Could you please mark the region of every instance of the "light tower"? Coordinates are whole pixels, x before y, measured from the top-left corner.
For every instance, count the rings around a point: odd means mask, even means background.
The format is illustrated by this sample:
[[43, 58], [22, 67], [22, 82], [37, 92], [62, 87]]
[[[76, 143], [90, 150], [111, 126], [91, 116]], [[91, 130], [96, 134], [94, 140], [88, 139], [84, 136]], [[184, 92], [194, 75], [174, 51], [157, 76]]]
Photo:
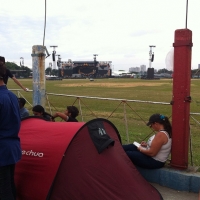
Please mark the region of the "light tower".
[[24, 67], [24, 58], [22, 57], [20, 57], [20, 66], [23, 67]]
[[53, 61], [53, 69], [56, 69], [55, 57], [56, 53], [55, 48], [59, 46], [55, 46], [53, 45], [49, 47], [53, 47], [52, 59]]
[[60, 55], [55, 55], [58, 56], [57, 64], [58, 68], [58, 71], [59, 77], [63, 77], [64, 75], [64, 70], [62, 64], [61, 58]]
[[96, 66], [96, 56], [98, 56], [98, 54], [93, 54], [94, 58], [94, 70], [95, 68], [94, 75], [95, 79], [96, 78], [98, 70]]
[[57, 65], [59, 69], [61, 66], [61, 59], [60, 55], [55, 55], [58, 56]]
[[152, 49], [157, 46], [153, 45], [149, 45], [150, 49], [149, 54], [149, 68], [151, 68], [151, 62], [155, 61], [154, 60], [154, 52], [152, 52]]
[[152, 52], [152, 48], [157, 47], [154, 45], [149, 45], [150, 49], [149, 54], [149, 68], [147, 70], [147, 79], [154, 79], [154, 68], [151, 68], [151, 62], [153, 62], [154, 58], [154, 52]]
[[[96, 56], [98, 56], [98, 54], [93, 54], [94, 58], [94, 62], [96, 62]], [[95, 67], [96, 67], [96, 66], [95, 65]]]

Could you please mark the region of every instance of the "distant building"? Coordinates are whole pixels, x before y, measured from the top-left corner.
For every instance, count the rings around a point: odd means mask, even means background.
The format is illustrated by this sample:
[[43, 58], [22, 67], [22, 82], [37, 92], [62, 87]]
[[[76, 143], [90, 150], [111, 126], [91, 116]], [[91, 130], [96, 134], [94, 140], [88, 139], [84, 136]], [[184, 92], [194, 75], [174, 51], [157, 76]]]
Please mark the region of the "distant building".
[[130, 69], [129, 67], [129, 72], [133, 72], [133, 67], [131, 67]]
[[129, 72], [138, 72], [136, 73], [142, 72], [146, 72], [146, 65], [142, 65], [139, 67], [133, 67], [129, 68]]
[[131, 67], [130, 69], [129, 67], [129, 72], [140, 72], [140, 67]]
[[141, 64], [140, 69], [141, 72], [145, 72], [146, 70], [146, 65], [142, 65]]
[[200, 69], [200, 64], [198, 64], [198, 69]]

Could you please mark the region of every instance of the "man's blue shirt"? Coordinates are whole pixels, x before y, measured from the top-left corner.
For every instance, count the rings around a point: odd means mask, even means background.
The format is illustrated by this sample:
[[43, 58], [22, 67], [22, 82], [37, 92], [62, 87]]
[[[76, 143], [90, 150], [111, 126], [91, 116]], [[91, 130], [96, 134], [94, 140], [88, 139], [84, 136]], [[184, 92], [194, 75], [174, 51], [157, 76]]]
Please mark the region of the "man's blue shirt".
[[4, 166], [16, 163], [21, 157], [21, 153], [20, 140], [18, 136], [18, 132], [19, 134], [21, 120], [20, 115], [19, 106], [17, 97], [13, 93], [9, 91], [5, 85], [1, 86], [0, 87], [0, 166]]
[[29, 116], [29, 111], [25, 108], [24, 107], [20, 109], [20, 113], [21, 119]]

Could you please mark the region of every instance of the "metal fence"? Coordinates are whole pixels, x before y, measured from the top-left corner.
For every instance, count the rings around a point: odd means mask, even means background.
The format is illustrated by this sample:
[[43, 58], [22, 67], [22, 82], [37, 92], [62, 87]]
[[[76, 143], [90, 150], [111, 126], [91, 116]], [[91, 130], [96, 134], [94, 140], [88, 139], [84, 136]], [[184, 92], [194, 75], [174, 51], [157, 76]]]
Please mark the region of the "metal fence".
[[[154, 113], [158, 112], [163, 113], [167, 113], [168, 118], [171, 118], [171, 104], [167, 102], [156, 102], [148, 101], [132, 100], [109, 98], [105, 98], [86, 96], [79, 96], [62, 94], [50, 93], [46, 92], [46, 103], [45, 110], [51, 114], [57, 111], [62, 112], [66, 110], [66, 106], [70, 105], [74, 105], [79, 108], [79, 115], [78, 120], [85, 122], [95, 118], [103, 118], [107, 119], [113, 123], [119, 131], [122, 138], [122, 143], [130, 143], [136, 140], [139, 142], [144, 140], [153, 134], [152, 130], [145, 126], [149, 118], [142, 117], [147, 115], [143, 113]], [[200, 147], [199, 131], [200, 125], [200, 113], [190, 113], [190, 147], [189, 158], [191, 165], [196, 165], [200, 166], [200, 157], [197, 152], [199, 151]], [[29, 110], [30, 115], [32, 115], [32, 90], [25, 92], [21, 90], [15, 89], [11, 89], [18, 97], [22, 97], [26, 99], [28, 103], [24, 106]], [[144, 104], [148, 104], [148, 111], [142, 107]], [[163, 105], [159, 107], [159, 111], [157, 105]], [[104, 108], [102, 111], [102, 107]]]

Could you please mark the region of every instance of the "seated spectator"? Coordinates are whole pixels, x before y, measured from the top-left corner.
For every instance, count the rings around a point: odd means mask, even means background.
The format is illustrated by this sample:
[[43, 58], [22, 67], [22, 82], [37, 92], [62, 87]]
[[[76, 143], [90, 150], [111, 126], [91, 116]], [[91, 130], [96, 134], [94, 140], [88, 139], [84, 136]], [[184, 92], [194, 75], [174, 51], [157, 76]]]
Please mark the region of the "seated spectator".
[[149, 123], [148, 121], [147, 125], [154, 130], [157, 133], [152, 136], [151, 136], [147, 142], [143, 141], [137, 147], [133, 144], [123, 145], [123, 147], [126, 153], [134, 165], [144, 168], [150, 169], [154, 169], [163, 167], [170, 153], [172, 140], [171, 141], [172, 132], [172, 128], [170, 123], [168, 117], [165, 116], [160, 114], [154, 114], [149, 118]]
[[46, 120], [47, 121], [54, 121], [52, 119], [52, 115], [44, 111], [46, 110], [40, 105], [35, 105], [32, 109], [34, 117], [35, 116], [37, 116], [42, 118]]
[[18, 98], [19, 105], [20, 109], [20, 115], [21, 119], [29, 116], [29, 111], [24, 107], [26, 103], [26, 100], [23, 98]]
[[56, 112], [53, 116], [53, 118], [59, 117], [65, 121], [68, 122], [77, 122], [79, 121], [75, 118], [78, 116], [79, 112], [78, 108], [74, 106], [67, 106], [67, 107], [66, 111], [62, 113], [63, 112]]

